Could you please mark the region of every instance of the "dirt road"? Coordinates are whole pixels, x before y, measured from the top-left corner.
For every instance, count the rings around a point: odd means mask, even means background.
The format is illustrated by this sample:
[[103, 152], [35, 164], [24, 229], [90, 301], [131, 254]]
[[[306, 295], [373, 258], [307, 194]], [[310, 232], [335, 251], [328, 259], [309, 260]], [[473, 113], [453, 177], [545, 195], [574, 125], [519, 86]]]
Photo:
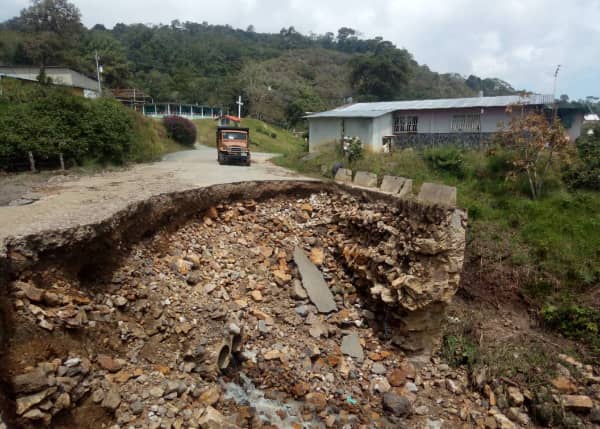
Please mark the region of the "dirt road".
[[[275, 166], [267, 161], [271, 155], [254, 153], [252, 167], [238, 166], [222, 166], [217, 163], [215, 149], [202, 147], [195, 150], [178, 152], [166, 156], [164, 160], [151, 164], [138, 165], [124, 171], [110, 172], [78, 177], [51, 176], [45, 184], [37, 184], [34, 197], [39, 199], [31, 204], [15, 206], [0, 206], [0, 254], [3, 253], [5, 239], [10, 236], [20, 236], [51, 229], [61, 229], [102, 220], [133, 202], [145, 199], [153, 195], [222, 183], [256, 180], [281, 180], [301, 177], [291, 171]], [[14, 176], [10, 178], [11, 186], [15, 180]]]

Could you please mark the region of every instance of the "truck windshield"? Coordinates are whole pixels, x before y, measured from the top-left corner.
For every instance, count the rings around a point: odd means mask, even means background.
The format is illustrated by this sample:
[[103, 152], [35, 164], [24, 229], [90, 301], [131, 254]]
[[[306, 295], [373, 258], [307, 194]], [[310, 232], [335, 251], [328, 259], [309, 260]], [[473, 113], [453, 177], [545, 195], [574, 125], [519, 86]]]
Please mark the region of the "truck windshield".
[[223, 135], [223, 139], [226, 140], [246, 140], [247, 136], [247, 134], [246, 133], [238, 132], [224, 132]]

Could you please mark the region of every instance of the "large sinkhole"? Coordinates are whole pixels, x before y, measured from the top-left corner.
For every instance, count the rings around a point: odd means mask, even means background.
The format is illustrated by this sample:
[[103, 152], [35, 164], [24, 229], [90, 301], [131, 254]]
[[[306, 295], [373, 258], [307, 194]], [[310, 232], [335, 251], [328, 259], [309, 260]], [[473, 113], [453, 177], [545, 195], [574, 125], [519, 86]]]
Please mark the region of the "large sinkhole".
[[[266, 183], [238, 190], [232, 185], [226, 191], [161, 200], [159, 210], [150, 203], [121, 215], [120, 221], [102, 225], [93, 236], [72, 235], [53, 247], [47, 244], [28, 265], [20, 258], [4, 296], [5, 345], [2, 357], [5, 420], [14, 426], [33, 427], [214, 427], [384, 427], [410, 415], [391, 395], [402, 396], [411, 380], [406, 355], [426, 352], [435, 340], [447, 304], [457, 289], [464, 248], [464, 213], [460, 210], [426, 206], [369, 192], [319, 184], [277, 186]], [[321, 299], [334, 299], [324, 311]], [[29, 244], [30, 249], [40, 245], [40, 239]]]

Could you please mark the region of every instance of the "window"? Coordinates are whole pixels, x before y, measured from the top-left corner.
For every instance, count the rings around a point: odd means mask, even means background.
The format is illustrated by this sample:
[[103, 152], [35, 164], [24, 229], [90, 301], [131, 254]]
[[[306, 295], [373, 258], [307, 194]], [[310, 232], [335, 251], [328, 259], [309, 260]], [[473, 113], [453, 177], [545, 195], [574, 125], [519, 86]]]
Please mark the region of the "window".
[[418, 117], [416, 116], [394, 116], [393, 131], [394, 134], [411, 133], [417, 133]]
[[467, 131], [478, 132], [480, 129], [480, 114], [464, 114], [462, 115], [454, 115], [452, 119], [451, 130], [455, 132], [458, 131]]
[[223, 139], [226, 140], [246, 140], [247, 133], [237, 132], [224, 132], [223, 135]]

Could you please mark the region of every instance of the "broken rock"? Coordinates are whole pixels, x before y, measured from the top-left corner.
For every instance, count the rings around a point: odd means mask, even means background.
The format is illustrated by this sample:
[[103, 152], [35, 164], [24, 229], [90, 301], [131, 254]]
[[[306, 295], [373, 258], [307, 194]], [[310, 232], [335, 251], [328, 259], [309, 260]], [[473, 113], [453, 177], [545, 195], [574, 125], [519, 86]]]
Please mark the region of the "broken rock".
[[353, 333], [343, 337], [342, 341], [341, 348], [342, 353], [351, 357], [356, 358], [361, 363], [364, 359], [364, 352], [358, 334]]
[[325, 282], [322, 274], [309, 259], [301, 248], [296, 247], [294, 251], [294, 261], [296, 262], [302, 278], [302, 283], [310, 299], [321, 313], [328, 313], [337, 310], [337, 306], [330, 290]]
[[388, 392], [383, 394], [383, 406], [384, 410], [390, 411], [394, 415], [398, 417], [402, 417], [410, 415], [412, 411], [412, 406], [409, 400], [405, 397], [392, 392]]

